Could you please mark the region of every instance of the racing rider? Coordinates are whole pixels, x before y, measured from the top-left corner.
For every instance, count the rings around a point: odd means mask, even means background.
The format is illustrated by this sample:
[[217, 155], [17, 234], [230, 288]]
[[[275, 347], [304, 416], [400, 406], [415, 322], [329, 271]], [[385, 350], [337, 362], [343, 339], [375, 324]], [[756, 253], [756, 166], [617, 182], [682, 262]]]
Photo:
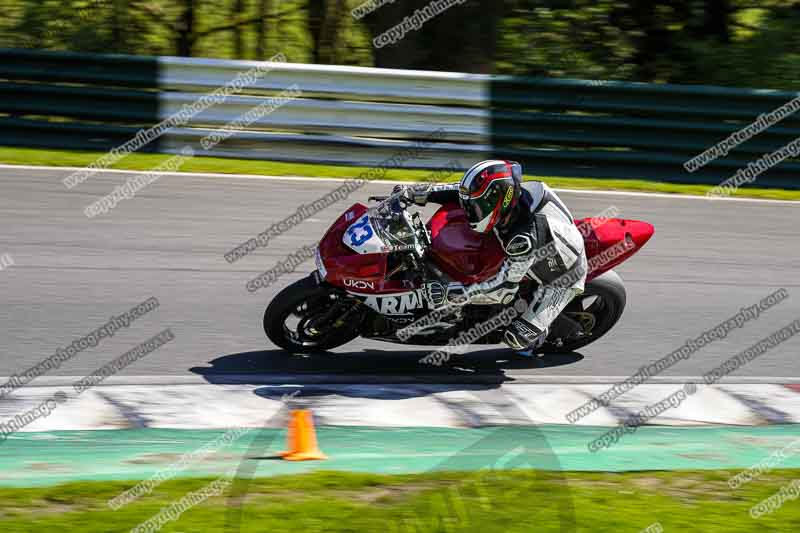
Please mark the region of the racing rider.
[[[528, 276], [539, 283], [538, 297], [531, 302], [525, 312], [514, 319], [504, 333], [504, 341], [514, 350], [530, 354], [544, 343], [550, 325], [572, 299], [583, 292], [587, 269], [587, 263], [582, 235], [574, 224], [572, 215], [564, 204], [548, 186], [538, 181], [522, 182], [522, 166], [514, 161], [487, 160], [472, 166], [463, 176], [459, 184], [445, 185], [397, 186], [394, 191], [401, 191], [408, 199], [421, 206], [429, 202], [440, 204], [460, 202], [473, 231], [485, 234], [493, 231], [504, 248], [506, 257], [498, 273], [488, 280], [466, 287], [459, 283], [449, 283], [448, 300], [453, 301], [452, 295], [462, 295], [462, 300], [477, 304], [511, 304], [524, 277]], [[567, 285], [563, 280], [575, 281]]]

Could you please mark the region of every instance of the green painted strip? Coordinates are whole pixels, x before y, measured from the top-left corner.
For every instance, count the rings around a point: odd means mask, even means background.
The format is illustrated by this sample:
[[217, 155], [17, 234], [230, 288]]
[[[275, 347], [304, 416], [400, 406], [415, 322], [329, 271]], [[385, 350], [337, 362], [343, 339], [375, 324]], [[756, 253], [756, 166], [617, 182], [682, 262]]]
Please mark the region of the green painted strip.
[[[254, 430], [201, 461], [190, 464], [180, 475], [187, 477], [215, 475], [241, 465], [240, 474], [253, 472], [257, 477], [322, 470], [333, 470], [397, 474], [444, 470], [527, 467], [550, 470], [583, 471], [674, 470], [683, 469], [741, 469], [749, 467], [800, 437], [800, 428], [794, 425], [785, 426], [688, 428], [643, 427], [610, 448], [593, 454], [587, 451], [587, 442], [601, 435], [607, 428], [553, 426], [531, 427], [501, 427], [470, 429], [438, 428], [408, 428], [386, 429], [347, 427], [324, 427], [317, 429], [320, 446], [329, 460], [297, 463], [269, 459], [284, 447], [285, 430]], [[177, 462], [183, 454], [195, 451], [225, 432], [212, 430], [137, 429], [109, 431], [66, 431], [15, 434], [0, 446], [0, 486], [39, 486], [79, 480], [106, 480], [143, 479]], [[790, 456], [780, 464], [782, 468], [800, 468], [800, 455]], [[242, 463], [244, 457], [254, 458]]]

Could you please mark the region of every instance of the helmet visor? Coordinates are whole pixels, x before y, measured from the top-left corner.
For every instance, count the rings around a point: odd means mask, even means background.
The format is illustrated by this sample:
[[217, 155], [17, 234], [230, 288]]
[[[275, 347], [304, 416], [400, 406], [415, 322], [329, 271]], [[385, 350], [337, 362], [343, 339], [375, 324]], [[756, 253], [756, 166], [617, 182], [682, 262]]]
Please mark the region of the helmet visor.
[[478, 230], [482, 231], [496, 211], [500, 206], [499, 200], [500, 196], [500, 191], [497, 187], [493, 187], [482, 196], [478, 198], [467, 198], [460, 196], [461, 203], [470, 224], [479, 226]]

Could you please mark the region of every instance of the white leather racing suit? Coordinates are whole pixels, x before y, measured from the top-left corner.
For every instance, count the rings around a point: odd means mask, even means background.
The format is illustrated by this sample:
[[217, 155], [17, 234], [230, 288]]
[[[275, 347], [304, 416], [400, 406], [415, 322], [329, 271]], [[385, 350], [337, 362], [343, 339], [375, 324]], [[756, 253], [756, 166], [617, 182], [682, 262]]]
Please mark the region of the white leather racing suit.
[[[513, 320], [504, 334], [504, 341], [517, 351], [538, 347], [544, 342], [550, 325], [575, 296], [583, 293], [587, 270], [587, 262], [582, 235], [575, 225], [570, 211], [548, 186], [540, 182], [525, 182], [517, 209], [510, 223], [505, 228], [493, 230], [505, 251], [506, 257], [498, 273], [488, 280], [463, 288], [471, 304], [509, 304], [514, 300], [521, 281], [527, 276], [538, 283], [538, 288], [526, 311]], [[426, 192], [426, 201], [440, 204], [458, 202], [458, 184], [431, 187]]]

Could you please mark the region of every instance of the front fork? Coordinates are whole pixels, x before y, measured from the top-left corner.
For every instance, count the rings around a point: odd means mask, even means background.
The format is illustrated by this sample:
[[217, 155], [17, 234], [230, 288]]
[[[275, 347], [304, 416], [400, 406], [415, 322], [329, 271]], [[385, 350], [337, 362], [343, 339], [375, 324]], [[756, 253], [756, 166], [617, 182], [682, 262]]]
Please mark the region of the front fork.
[[318, 285], [326, 285], [329, 290], [338, 297], [338, 301], [332, 305], [322, 313], [309, 321], [306, 326], [307, 331], [318, 334], [331, 328], [337, 329], [349, 323], [356, 324], [359, 330], [363, 317], [360, 302], [349, 297], [346, 292], [342, 291], [327, 284], [322, 280], [318, 271], [314, 271], [314, 278]]

